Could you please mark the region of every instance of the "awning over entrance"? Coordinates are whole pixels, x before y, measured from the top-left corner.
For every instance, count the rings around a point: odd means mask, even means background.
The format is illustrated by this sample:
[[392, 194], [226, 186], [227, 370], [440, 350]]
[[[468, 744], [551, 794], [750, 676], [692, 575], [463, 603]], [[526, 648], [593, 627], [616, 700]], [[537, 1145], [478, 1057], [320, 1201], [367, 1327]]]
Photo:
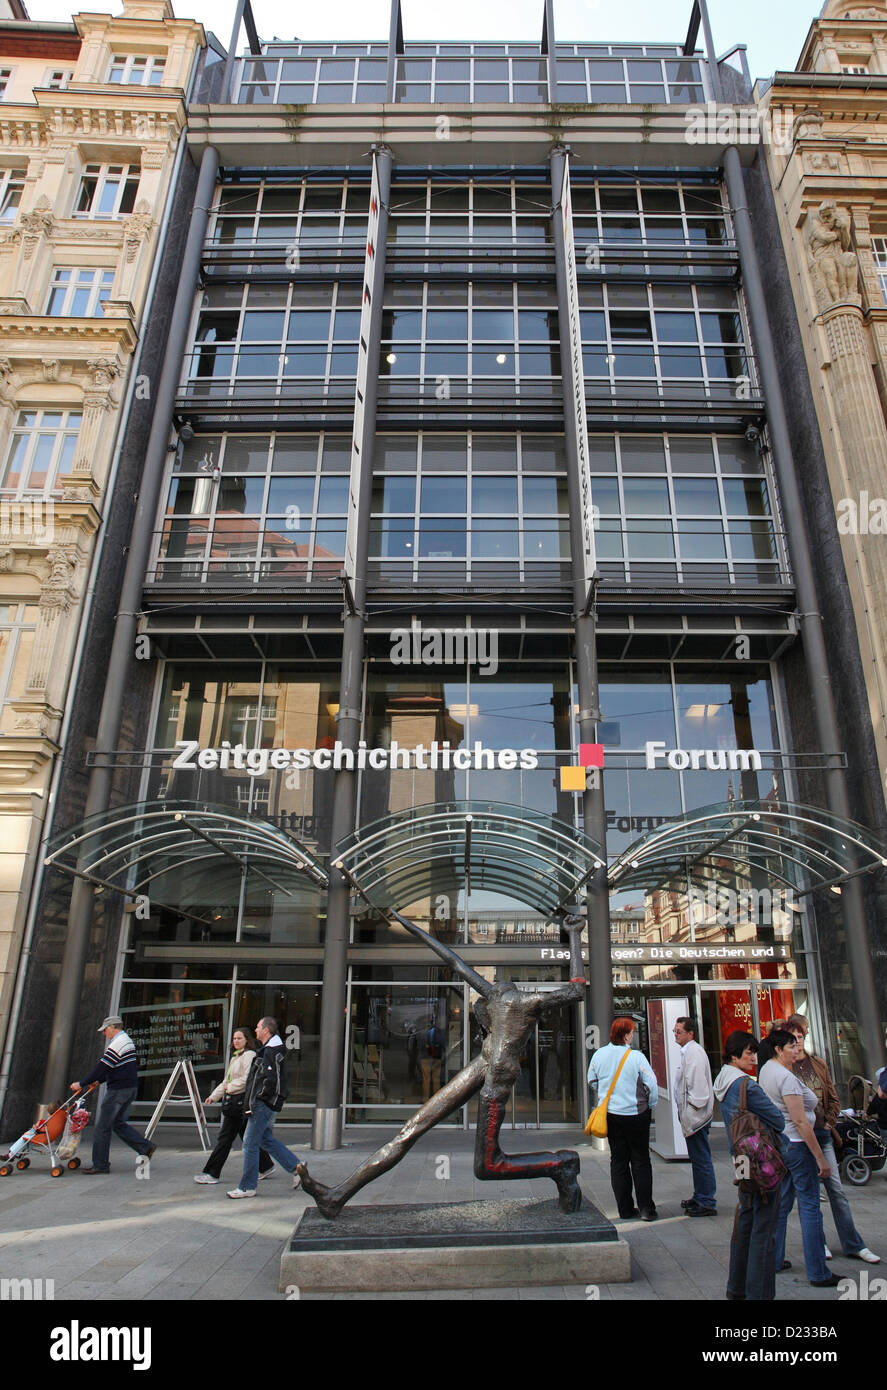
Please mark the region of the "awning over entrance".
[[156, 885], [158, 897], [163, 897], [164, 880], [180, 883], [191, 871], [204, 873], [223, 867], [257, 875], [275, 889], [289, 894], [309, 881], [321, 888], [329, 882], [324, 868], [298, 843], [269, 821], [236, 812], [229, 807], [195, 802], [140, 802], [94, 816], [53, 838], [45, 862], [96, 884], [132, 894], [151, 894]]
[[385, 913], [437, 894], [487, 889], [510, 897], [553, 917], [576, 899], [587, 882], [603, 862], [599, 846], [567, 824], [526, 809], [506, 804], [467, 801], [411, 808], [367, 825], [345, 842], [335, 864], [372, 906]]
[[666, 823], [635, 841], [609, 868], [609, 881], [613, 889], [664, 887], [671, 883], [686, 885], [688, 878], [696, 882], [726, 882], [759, 873], [790, 886], [797, 895], [829, 887], [839, 890], [843, 881], [887, 866], [884, 850], [863, 826], [834, 817], [823, 810], [800, 804], [763, 800], [707, 806]]

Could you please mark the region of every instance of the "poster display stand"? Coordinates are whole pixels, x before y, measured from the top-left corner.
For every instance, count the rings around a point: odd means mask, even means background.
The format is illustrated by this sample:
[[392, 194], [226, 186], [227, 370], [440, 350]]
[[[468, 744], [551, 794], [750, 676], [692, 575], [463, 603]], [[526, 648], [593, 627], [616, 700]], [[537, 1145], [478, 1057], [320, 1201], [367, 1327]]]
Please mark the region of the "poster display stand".
[[681, 1161], [689, 1158], [685, 1139], [681, 1129], [673, 1096], [674, 1081], [680, 1061], [680, 1049], [675, 1041], [673, 1031], [676, 1019], [689, 1014], [687, 998], [650, 999], [647, 1003], [647, 1016], [650, 1044], [650, 1062], [659, 1083], [659, 1101], [654, 1111], [655, 1137], [650, 1148], [658, 1155], [668, 1161]]
[[[165, 1107], [169, 1104], [191, 1106], [203, 1152], [210, 1152], [213, 1146], [210, 1141], [206, 1117], [200, 1097], [192, 1059], [180, 1060], [176, 1063], [148, 1124], [145, 1131], [145, 1137], [150, 1140], [158, 1124]], [[175, 1096], [173, 1092], [176, 1082], [181, 1075], [184, 1079], [187, 1095], [183, 1096]]]

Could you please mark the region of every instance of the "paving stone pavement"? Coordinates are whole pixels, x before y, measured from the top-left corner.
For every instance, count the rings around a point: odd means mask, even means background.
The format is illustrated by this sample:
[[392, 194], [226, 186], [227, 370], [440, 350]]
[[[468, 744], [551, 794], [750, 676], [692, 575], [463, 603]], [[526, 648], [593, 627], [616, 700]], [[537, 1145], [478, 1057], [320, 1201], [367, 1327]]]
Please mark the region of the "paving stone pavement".
[[[110, 1176], [90, 1177], [74, 1172], [54, 1180], [39, 1156], [28, 1171], [0, 1179], [0, 1278], [53, 1279], [55, 1300], [286, 1300], [277, 1290], [281, 1252], [308, 1197], [291, 1189], [289, 1176], [277, 1169], [252, 1201], [231, 1202], [225, 1194], [239, 1179], [239, 1153], [232, 1153], [220, 1186], [198, 1186], [192, 1180], [204, 1163], [195, 1137], [181, 1127], [166, 1124], [155, 1137], [159, 1146], [148, 1177], [136, 1177], [134, 1153], [113, 1141]], [[450, 1290], [380, 1294], [371, 1289], [338, 1295], [300, 1293], [301, 1299], [519, 1300], [706, 1301], [723, 1300], [735, 1199], [724, 1134], [720, 1130], [713, 1138], [721, 1206], [717, 1219], [693, 1220], [682, 1215], [679, 1201], [691, 1193], [689, 1165], [653, 1159], [658, 1222], [618, 1221], [617, 1227], [632, 1249], [632, 1282], [587, 1290], [584, 1285], [527, 1286], [490, 1290]], [[473, 1134], [448, 1128], [425, 1137], [399, 1165], [365, 1190], [357, 1200], [387, 1203], [461, 1201], [487, 1197], [538, 1197], [554, 1188], [545, 1181], [479, 1182], [472, 1173]], [[506, 1150], [573, 1147], [581, 1153], [583, 1193], [611, 1219], [616, 1219], [607, 1152], [598, 1151], [575, 1129], [502, 1133]], [[338, 1181], [389, 1136], [391, 1129], [349, 1130], [343, 1150], [313, 1155], [305, 1128], [279, 1125], [276, 1133], [304, 1157], [321, 1181]], [[887, 1277], [887, 1180], [875, 1173], [867, 1187], [848, 1189], [856, 1225], [869, 1246], [886, 1257], [869, 1275]], [[787, 1252], [794, 1269], [778, 1276], [778, 1299], [834, 1302], [839, 1291], [814, 1289], [805, 1280], [798, 1214], [791, 1214]], [[826, 1238], [836, 1255], [830, 1265], [838, 1275], [858, 1278], [865, 1266], [841, 1256], [829, 1208], [824, 1206]]]

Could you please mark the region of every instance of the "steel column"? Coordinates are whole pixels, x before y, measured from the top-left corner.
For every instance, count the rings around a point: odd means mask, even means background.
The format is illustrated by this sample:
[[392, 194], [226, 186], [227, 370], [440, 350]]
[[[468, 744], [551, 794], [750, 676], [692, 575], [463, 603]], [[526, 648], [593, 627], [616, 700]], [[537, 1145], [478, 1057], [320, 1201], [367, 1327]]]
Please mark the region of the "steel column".
[[[172, 415], [190, 323], [201, 256], [219, 163], [218, 152], [210, 145], [203, 152], [194, 203], [178, 283], [163, 366], [154, 401], [154, 411], [111, 648], [96, 740], [96, 763], [91, 772], [84, 817], [100, 813], [109, 807], [114, 763], [108, 752], [118, 746], [126, 690], [142, 603], [142, 594], [166, 464]], [[50, 1104], [66, 1091], [88, 952], [94, 893], [91, 885], [79, 878], [73, 888], [41, 1103]]]
[[[364, 645], [368, 545], [383, 300], [391, 172], [391, 152], [382, 147], [375, 152], [380, 196], [378, 231], [370, 276], [371, 312], [367, 345], [368, 370], [363, 406], [363, 424], [358, 446], [361, 466], [353, 581], [353, 601], [344, 617], [337, 736], [343, 747], [356, 750], [360, 736], [363, 693]], [[343, 1121], [342, 1092], [345, 1063], [344, 1051], [346, 991], [350, 912], [350, 883], [331, 861], [324, 952], [317, 1100], [312, 1125], [312, 1147], [318, 1151], [340, 1147]], [[355, 830], [357, 771], [341, 768], [335, 775], [332, 812], [331, 845], [333, 861], [341, 842]]]
[[[574, 382], [574, 369], [581, 370], [581, 361], [574, 365], [568, 334], [569, 303], [568, 272], [564, 235], [559, 212], [567, 173], [567, 151], [560, 146], [551, 153], [551, 177], [558, 308], [563, 380], [565, 431], [570, 518], [576, 660], [579, 709], [578, 721], [580, 742], [596, 743], [600, 712], [595, 607], [589, 600], [583, 562], [586, 541], [582, 517], [586, 507], [580, 472], [587, 449], [580, 447], [579, 430], [574, 403], [574, 389], [584, 390], [584, 380]], [[596, 768], [592, 774], [592, 784], [583, 795], [584, 832], [597, 842], [605, 866], [594, 874], [587, 892], [591, 1021], [605, 1038], [608, 1034], [613, 1010], [609, 896], [606, 867], [607, 828], [602, 774]]]

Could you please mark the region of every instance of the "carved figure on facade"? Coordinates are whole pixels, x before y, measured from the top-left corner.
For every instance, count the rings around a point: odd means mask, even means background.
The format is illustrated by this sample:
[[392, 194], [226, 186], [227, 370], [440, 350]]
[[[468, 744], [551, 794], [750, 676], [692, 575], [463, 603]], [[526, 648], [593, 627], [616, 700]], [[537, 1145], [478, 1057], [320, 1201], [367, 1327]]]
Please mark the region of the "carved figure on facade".
[[41, 589], [39, 604], [41, 610], [55, 610], [68, 611], [74, 599], [73, 579], [76, 569], [76, 558], [72, 552], [59, 548], [54, 548], [48, 552], [47, 556], [50, 572]]
[[92, 377], [92, 386], [97, 387], [110, 387], [113, 383], [114, 378], [121, 372], [120, 363], [114, 358], [103, 357], [88, 359], [87, 368]]
[[124, 234], [124, 255], [126, 263], [132, 263], [135, 259], [143, 242], [149, 238], [153, 229], [154, 223], [148, 204], [145, 200], [140, 200], [127, 222]]
[[844, 207], [839, 207], [831, 199], [823, 201], [812, 216], [807, 238], [809, 262], [819, 307], [825, 309], [836, 303], [860, 303], [857, 290], [858, 276], [858, 260], [851, 246], [849, 211]]

